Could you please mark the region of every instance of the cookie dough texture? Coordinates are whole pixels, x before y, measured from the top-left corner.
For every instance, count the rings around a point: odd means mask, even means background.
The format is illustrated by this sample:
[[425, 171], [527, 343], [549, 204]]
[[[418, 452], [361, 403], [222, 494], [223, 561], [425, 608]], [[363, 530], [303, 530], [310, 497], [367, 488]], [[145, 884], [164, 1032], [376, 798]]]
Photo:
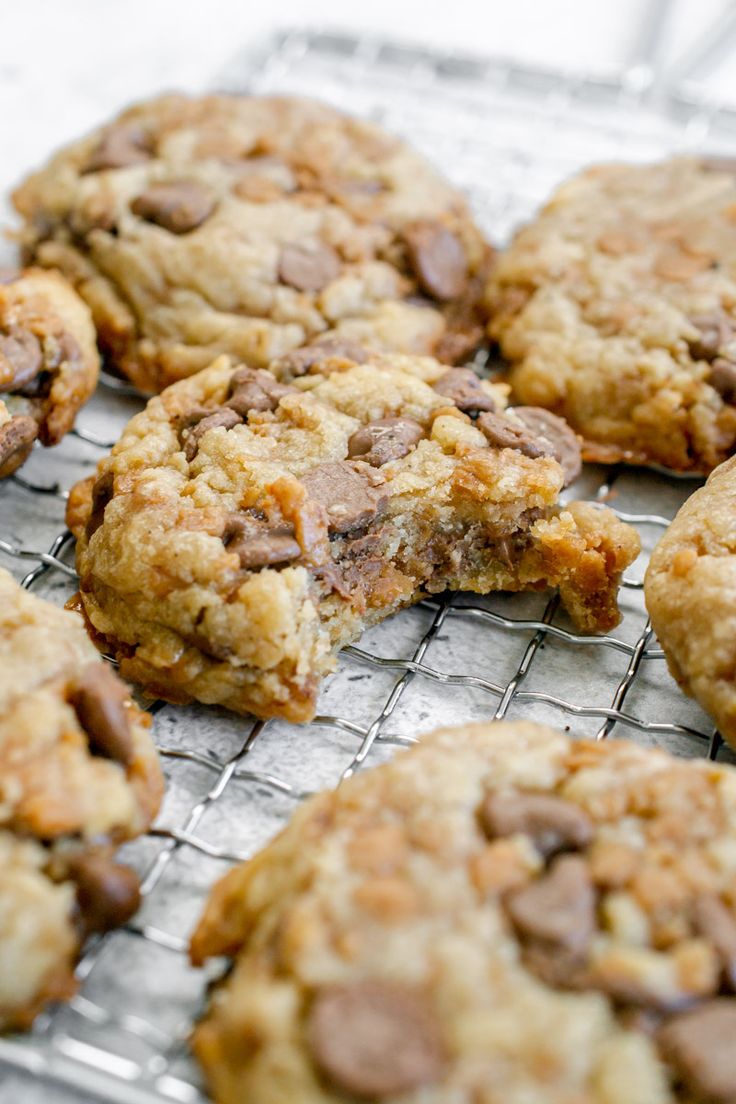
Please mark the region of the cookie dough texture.
[[0, 1030], [26, 1028], [48, 1001], [69, 997], [75, 989], [73, 970], [80, 943], [88, 933], [113, 927], [127, 919], [139, 899], [134, 872], [113, 860], [116, 845], [145, 831], [156, 813], [162, 793], [162, 776], [149, 732], [150, 718], [132, 703], [125, 688], [89, 642], [81, 619], [23, 591], [6, 571], [0, 570]]
[[656, 464], [678, 471], [709, 472], [733, 452], [736, 444], [736, 164], [714, 160], [676, 159], [656, 165], [597, 165], [561, 186], [535, 220], [519, 232], [490, 279], [487, 302], [491, 315], [490, 332], [509, 363], [509, 378], [519, 401], [546, 407], [565, 417], [587, 442], [587, 459]]
[[62, 269], [91, 307], [105, 359], [144, 390], [155, 391], [206, 366], [217, 353], [227, 353], [257, 368], [307, 342], [337, 333], [380, 350], [436, 355], [450, 363], [467, 358], [483, 337], [479, 302], [491, 255], [460, 194], [416, 153], [372, 124], [352, 119], [327, 106], [295, 98], [169, 95], [134, 107], [93, 134], [62, 151], [17, 190], [14, 203], [26, 222], [26, 248], [37, 263]]
[[190, 944], [194, 963], [222, 954], [232, 957], [232, 969], [214, 990], [192, 1041], [217, 1104], [362, 1100], [426, 1104], [728, 1104], [736, 1098], [734, 967], [736, 963], [736, 772], [705, 761], [683, 761], [626, 741], [576, 742], [548, 728], [517, 721], [440, 730], [421, 738], [417, 747], [304, 803], [283, 832], [249, 863], [234, 868], [214, 888]]
[[723, 736], [732, 746], [736, 746], [736, 640], [733, 633], [736, 620], [736, 457], [714, 470], [705, 485], [686, 501], [653, 552], [645, 579], [645, 599], [654, 629], [664, 650], [671, 673], [685, 692], [694, 697], [716, 722]]
[[95, 333], [88, 308], [61, 275], [37, 268], [0, 273], [0, 479], [13, 473], [28, 456], [36, 439], [48, 446], [57, 444], [72, 427], [77, 412], [94, 391], [98, 379], [99, 363]]
[[313, 717], [320, 678], [334, 668], [336, 651], [366, 628], [428, 593], [451, 588], [477, 591], [541, 589], [557, 585], [573, 618], [586, 630], [606, 629], [618, 621], [616, 594], [621, 573], [639, 551], [637, 534], [608, 511], [582, 503], [558, 507], [563, 470], [554, 453], [571, 465], [570, 431], [558, 421], [555, 442], [516, 416], [502, 413], [504, 390], [479, 380], [469, 369], [450, 369], [429, 358], [379, 356], [361, 364], [333, 354], [305, 367], [291, 355], [268, 371], [237, 368], [225, 356], [194, 377], [170, 387], [130, 422], [110, 456], [99, 463], [96, 480], [79, 484], [70, 497], [68, 520], [77, 537], [81, 600], [93, 634], [119, 660], [121, 673], [162, 698], [220, 703], [238, 711], [299, 721]]

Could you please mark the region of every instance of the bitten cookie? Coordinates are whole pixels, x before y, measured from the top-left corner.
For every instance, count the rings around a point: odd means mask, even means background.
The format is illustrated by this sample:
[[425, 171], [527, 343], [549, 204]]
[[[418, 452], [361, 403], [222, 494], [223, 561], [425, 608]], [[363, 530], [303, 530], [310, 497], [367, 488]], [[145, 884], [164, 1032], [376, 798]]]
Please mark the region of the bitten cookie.
[[192, 1041], [217, 1104], [288, 1102], [295, 1104], [363, 1100], [416, 1104], [731, 1104], [736, 1097], [736, 887], [736, 771], [704, 761], [684, 761], [624, 741], [576, 742], [548, 728], [517, 722], [444, 729], [422, 738], [417, 747], [306, 802], [279, 836], [249, 863], [236, 867], [215, 886], [190, 944], [194, 964], [223, 953], [233, 959], [232, 969], [214, 991]]
[[736, 448], [736, 164], [714, 160], [678, 159], [655, 165], [614, 165], [593, 167], [560, 187], [536, 220], [521, 230], [491, 276], [487, 304], [492, 316], [490, 330], [510, 365], [509, 379], [519, 401], [543, 406], [565, 417], [586, 441], [586, 459], [660, 464], [674, 470], [708, 473]]
[[77, 412], [94, 391], [98, 379], [99, 363], [95, 333], [88, 308], [60, 274], [29, 268], [22, 272], [6, 272], [0, 276], [0, 479], [11, 474], [25, 461], [37, 437], [45, 445], [56, 445], [72, 427]]
[[138, 905], [139, 893], [135, 872], [114, 860], [116, 845], [145, 831], [156, 814], [162, 793], [162, 775], [149, 732], [150, 718], [133, 704], [124, 685], [91, 646], [80, 619], [23, 591], [6, 571], [0, 569], [0, 1030], [27, 1028], [48, 1001], [67, 998], [74, 992], [74, 966], [81, 943], [89, 933], [108, 929], [126, 921]]
[[144, 390], [154, 391], [207, 365], [221, 352], [259, 368], [299, 345], [329, 337], [359, 341], [379, 350], [434, 355], [451, 363], [468, 357], [484, 335], [479, 303], [491, 252], [471, 218], [465, 200], [418, 154], [374, 125], [348, 117], [327, 106], [301, 99], [224, 96], [189, 98], [174, 95], [135, 106], [93, 134], [62, 151], [17, 190], [14, 204], [27, 221], [26, 248], [37, 263], [62, 269], [92, 308], [101, 349], [108, 361]]
[[503, 413], [504, 390], [482, 381], [469, 369], [450, 369], [429, 358], [377, 357], [361, 365], [333, 354], [306, 366], [288, 357], [271, 372], [234, 366], [225, 356], [195, 376], [170, 387], [130, 422], [110, 456], [98, 465], [97, 478], [78, 485], [69, 499], [68, 522], [77, 536], [81, 601], [94, 636], [119, 659], [121, 673], [162, 698], [223, 704], [235, 710], [302, 721], [313, 717], [320, 678], [335, 667], [335, 652], [366, 628], [428, 593], [452, 588], [479, 591], [560, 588], [562, 599], [579, 627], [602, 630], [618, 622], [616, 595], [621, 572], [639, 552], [638, 536], [611, 513], [580, 502], [561, 509], [557, 499], [566, 474], [574, 478], [580, 463], [576, 438], [561, 420], [528, 408]]
[[736, 458], [732, 458], [714, 471], [705, 485], [686, 501], [653, 552], [645, 578], [645, 599], [654, 629], [665, 653], [670, 671], [685, 692], [694, 697], [713, 718], [725, 739], [736, 748], [736, 640], [733, 633], [736, 620]]

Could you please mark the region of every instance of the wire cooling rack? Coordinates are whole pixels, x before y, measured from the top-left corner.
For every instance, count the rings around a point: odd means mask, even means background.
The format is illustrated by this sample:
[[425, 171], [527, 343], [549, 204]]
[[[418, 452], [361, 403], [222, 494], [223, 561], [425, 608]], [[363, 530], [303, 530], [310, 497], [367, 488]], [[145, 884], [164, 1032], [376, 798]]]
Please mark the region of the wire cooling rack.
[[[536, 718], [588, 737], [625, 736], [688, 756], [728, 757], [706, 716], [674, 686], [646, 618], [641, 581], [648, 553], [694, 484], [643, 470], [588, 467], [573, 494], [609, 504], [641, 533], [644, 552], [623, 583], [621, 625], [608, 637], [586, 639], [573, 632], [553, 595], [444, 596], [403, 612], [343, 651], [338, 672], [325, 684], [316, 721], [304, 726], [256, 722], [214, 709], [155, 704], [155, 733], [168, 778], [167, 796], [156, 828], [124, 851], [142, 875], [144, 906], [130, 925], [91, 944], [79, 964], [80, 991], [69, 1004], [42, 1015], [28, 1037], [0, 1039], [0, 1069], [54, 1083], [54, 1100], [77, 1100], [81, 1091], [126, 1104], [203, 1101], [202, 1087], [187, 1051], [187, 1037], [203, 1000], [208, 974], [187, 964], [187, 937], [210, 887], [232, 862], [247, 858], [277, 830], [306, 793], [338, 782], [365, 764], [375, 764], [434, 725], [504, 717]], [[639, 64], [615, 79], [585, 79], [508, 64], [433, 54], [372, 40], [290, 31], [234, 64], [219, 84], [232, 89], [313, 94], [380, 122], [411, 139], [469, 192], [478, 217], [494, 240], [502, 241], [560, 179], [589, 161], [615, 157], [650, 159], [680, 148], [736, 149], [734, 117], [683, 95], [658, 93]], [[75, 589], [72, 540], [63, 527], [65, 490], [89, 471], [142, 402], [108, 381], [82, 413], [78, 428], [51, 454], [37, 450], [22, 471], [0, 485], [0, 558], [29, 589], [61, 604]]]

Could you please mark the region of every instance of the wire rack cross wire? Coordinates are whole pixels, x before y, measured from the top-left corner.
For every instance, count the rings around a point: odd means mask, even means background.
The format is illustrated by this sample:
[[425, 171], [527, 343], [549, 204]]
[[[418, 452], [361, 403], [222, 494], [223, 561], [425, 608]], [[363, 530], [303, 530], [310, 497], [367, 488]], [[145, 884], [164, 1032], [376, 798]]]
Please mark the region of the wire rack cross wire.
[[[414, 742], [418, 733], [440, 723], [520, 716], [542, 720], [600, 740], [616, 734], [665, 746], [682, 755], [722, 756], [722, 742], [697, 707], [683, 698], [668, 675], [643, 607], [641, 565], [693, 484], [650, 473], [589, 468], [575, 494], [614, 506], [620, 518], [638, 527], [646, 551], [622, 585], [623, 622], [613, 634], [587, 638], [575, 632], [560, 611], [556, 594], [476, 597], [458, 593], [431, 598], [367, 633], [359, 643], [342, 651], [338, 672], [325, 685], [318, 716], [307, 726], [248, 720], [214, 710], [154, 703], [155, 733], [170, 785], [159, 824], [125, 853], [142, 875], [143, 909], [129, 925], [89, 944], [78, 966], [80, 990], [68, 1005], [43, 1014], [27, 1038], [0, 1038], [0, 1066], [48, 1079], [75, 1100], [81, 1091], [126, 1104], [201, 1104], [204, 1092], [187, 1052], [187, 1036], [202, 1001], [208, 974], [188, 967], [186, 936], [213, 881], [234, 862], [248, 857], [285, 822], [297, 802]], [[652, 104], [626, 77], [583, 78], [510, 64], [429, 53], [375, 40], [289, 31], [238, 60], [218, 84], [235, 89], [292, 92], [322, 97], [401, 132], [441, 163], [472, 198], [477, 215], [493, 239], [502, 241], [561, 178], [593, 159], [618, 156], [646, 158], [705, 143], [736, 151], [731, 115], [674, 95]], [[108, 377], [74, 433], [59, 448], [51, 482], [47, 458], [36, 453], [25, 469], [0, 486], [0, 556], [28, 589], [62, 603], [75, 589], [72, 536], [62, 525], [67, 486], [90, 470], [130, 414], [131, 389]]]

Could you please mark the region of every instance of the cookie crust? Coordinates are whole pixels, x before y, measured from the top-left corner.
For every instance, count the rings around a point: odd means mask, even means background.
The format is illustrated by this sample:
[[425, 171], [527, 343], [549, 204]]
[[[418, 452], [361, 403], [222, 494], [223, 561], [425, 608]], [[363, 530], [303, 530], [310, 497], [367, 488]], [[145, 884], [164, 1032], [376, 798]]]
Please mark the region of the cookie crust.
[[195, 98], [173, 95], [137, 105], [91, 135], [68, 147], [17, 189], [13, 200], [26, 221], [25, 246], [37, 264], [61, 268], [90, 306], [105, 360], [145, 391], [153, 392], [206, 366], [218, 353], [227, 353], [255, 367], [266, 367], [272, 359], [317, 338], [338, 334], [380, 350], [436, 355], [450, 363], [467, 359], [484, 335], [479, 302], [492, 255], [460, 194], [408, 146], [371, 124], [352, 119], [325, 105], [297, 98], [218, 96]]

